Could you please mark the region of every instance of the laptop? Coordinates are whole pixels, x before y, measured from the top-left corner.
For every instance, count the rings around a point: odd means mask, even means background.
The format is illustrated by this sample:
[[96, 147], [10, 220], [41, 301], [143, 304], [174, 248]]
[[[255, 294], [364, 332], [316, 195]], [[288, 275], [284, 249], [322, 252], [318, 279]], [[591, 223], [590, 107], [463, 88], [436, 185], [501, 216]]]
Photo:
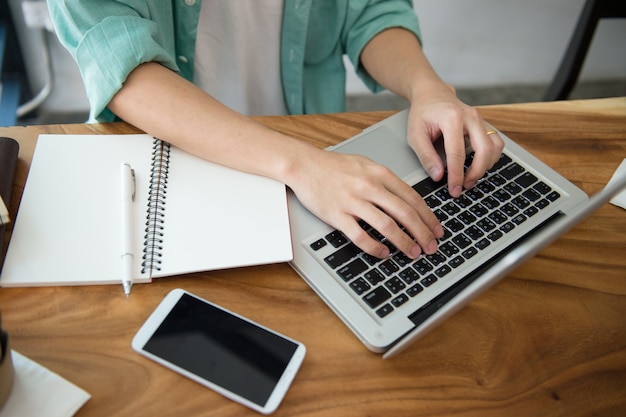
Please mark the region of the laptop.
[[[464, 191], [460, 198], [452, 198], [447, 192], [446, 180], [436, 183], [430, 179], [405, 139], [408, 110], [404, 110], [374, 125], [355, 136], [327, 150], [335, 152], [364, 155], [388, 167], [419, 192], [440, 220], [446, 233], [440, 241], [437, 253], [410, 260], [388, 243], [393, 253], [386, 259], [378, 259], [362, 252], [340, 232], [322, 222], [301, 205], [293, 193], [289, 192], [288, 199], [294, 256], [290, 264], [363, 343], [367, 348], [388, 358], [399, 353], [579, 222], [626, 186], [625, 175], [591, 199], [580, 189], [500, 132], [505, 148], [499, 160], [472, 189]], [[361, 223], [370, 235], [385, 242], [384, 238], [367, 224]], [[466, 165], [472, 163], [470, 148]]]

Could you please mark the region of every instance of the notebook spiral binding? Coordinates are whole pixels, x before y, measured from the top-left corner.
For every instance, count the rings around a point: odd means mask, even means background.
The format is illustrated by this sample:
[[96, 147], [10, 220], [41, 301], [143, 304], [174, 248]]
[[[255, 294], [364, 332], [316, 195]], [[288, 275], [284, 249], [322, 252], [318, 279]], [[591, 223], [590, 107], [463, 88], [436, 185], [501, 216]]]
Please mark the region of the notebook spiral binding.
[[155, 138], [153, 145], [149, 191], [143, 254], [142, 270], [142, 274], [149, 272], [150, 277], [154, 271], [160, 271], [164, 230], [165, 202], [166, 204], [170, 153], [170, 144], [159, 139]]

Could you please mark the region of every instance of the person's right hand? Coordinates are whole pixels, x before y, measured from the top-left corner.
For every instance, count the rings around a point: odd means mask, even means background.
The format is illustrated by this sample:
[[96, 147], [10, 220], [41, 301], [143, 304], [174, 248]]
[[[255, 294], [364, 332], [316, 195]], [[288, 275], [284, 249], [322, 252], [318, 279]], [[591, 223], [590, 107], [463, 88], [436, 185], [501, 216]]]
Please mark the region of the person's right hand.
[[[389, 257], [389, 248], [371, 237], [359, 224], [359, 220], [366, 222], [384, 236], [397, 248], [411, 258], [416, 258], [423, 253], [432, 254], [438, 249], [437, 239], [443, 236], [443, 228], [436, 217], [418, 193], [387, 168], [365, 157], [356, 155], [348, 155], [311, 148], [297, 168], [297, 173], [289, 185], [303, 205], [323, 221], [342, 232], [354, 243], [368, 254], [381, 258]], [[400, 225], [404, 226], [406, 232], [402, 230]]]

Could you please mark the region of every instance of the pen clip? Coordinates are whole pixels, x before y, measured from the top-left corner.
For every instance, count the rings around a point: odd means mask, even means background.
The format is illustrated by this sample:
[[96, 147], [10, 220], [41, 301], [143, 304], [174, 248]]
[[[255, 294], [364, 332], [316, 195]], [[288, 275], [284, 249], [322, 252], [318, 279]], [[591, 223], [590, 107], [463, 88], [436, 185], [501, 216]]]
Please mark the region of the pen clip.
[[131, 187], [132, 192], [131, 197], [132, 201], [135, 201], [136, 189], [136, 183], [135, 170], [132, 168], [130, 168], [131, 176], [131, 182], [132, 180]]

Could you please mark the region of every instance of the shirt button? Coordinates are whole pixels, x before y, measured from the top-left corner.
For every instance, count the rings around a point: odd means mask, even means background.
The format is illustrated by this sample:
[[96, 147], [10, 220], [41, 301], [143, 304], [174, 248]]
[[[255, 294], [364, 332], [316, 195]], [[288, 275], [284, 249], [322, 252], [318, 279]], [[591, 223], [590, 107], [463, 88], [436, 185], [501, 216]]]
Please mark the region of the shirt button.
[[[179, 57], [178, 55], [178, 60], [182, 62], [183, 63], [188, 63], [188, 58], [186, 56], [180, 55]], [[190, 1], [192, 0], [188, 0]]]
[[195, 5], [196, 1], [197, 0], [185, 0], [185, 4], [189, 6], [191, 6]]

